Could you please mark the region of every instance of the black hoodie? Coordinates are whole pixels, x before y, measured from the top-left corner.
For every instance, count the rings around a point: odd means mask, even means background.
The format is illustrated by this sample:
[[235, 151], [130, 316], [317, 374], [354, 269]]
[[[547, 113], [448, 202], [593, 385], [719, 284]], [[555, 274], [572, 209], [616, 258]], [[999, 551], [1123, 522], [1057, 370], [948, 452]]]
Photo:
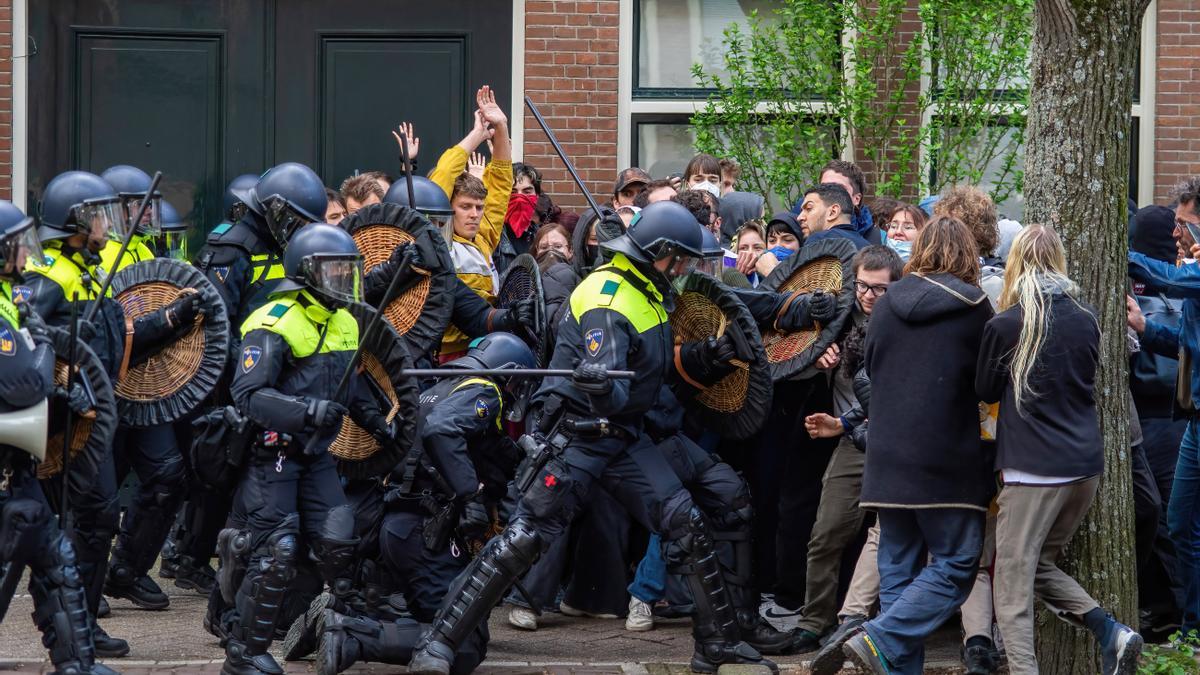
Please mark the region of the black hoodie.
[[986, 510], [993, 491], [992, 461], [980, 440], [979, 399], [975, 391], [976, 364], [985, 325], [994, 313], [983, 290], [946, 273], [927, 277], [911, 274], [892, 284], [885, 295], [877, 300], [867, 331], [864, 361], [871, 383], [871, 406], [866, 465], [861, 503], [865, 507], [919, 508], [926, 507], [953, 507]]

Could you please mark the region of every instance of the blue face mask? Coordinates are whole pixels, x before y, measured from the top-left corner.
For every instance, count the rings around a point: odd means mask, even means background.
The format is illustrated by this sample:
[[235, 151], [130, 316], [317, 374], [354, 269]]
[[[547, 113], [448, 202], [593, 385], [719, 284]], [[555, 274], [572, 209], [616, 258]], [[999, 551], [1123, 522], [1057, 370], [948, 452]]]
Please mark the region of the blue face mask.
[[887, 238], [885, 233], [885, 244], [899, 255], [902, 261], [907, 262], [910, 257], [912, 249], [912, 241], [894, 240]]
[[794, 254], [794, 251], [788, 248], [781, 246], [778, 246], [771, 248], [766, 251], [773, 254], [777, 260], [782, 261]]

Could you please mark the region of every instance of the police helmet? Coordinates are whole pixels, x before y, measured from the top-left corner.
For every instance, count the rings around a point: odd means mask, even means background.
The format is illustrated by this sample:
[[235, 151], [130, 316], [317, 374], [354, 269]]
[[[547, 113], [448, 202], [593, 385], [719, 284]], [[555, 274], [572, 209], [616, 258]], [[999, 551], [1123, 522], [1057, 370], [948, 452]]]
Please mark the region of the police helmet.
[[325, 223], [312, 223], [299, 228], [292, 237], [285, 251], [283, 261], [285, 279], [276, 286], [276, 292], [306, 289], [324, 303], [333, 308], [341, 307], [360, 300], [362, 283], [362, 258], [352, 237], [344, 229]]
[[[116, 190], [121, 202], [123, 221], [123, 235], [127, 234], [138, 211], [149, 190], [153, 179], [146, 172], [134, 166], [121, 164], [109, 167], [100, 176]], [[157, 235], [161, 228], [162, 216], [161, 212], [162, 194], [156, 190], [138, 228], [140, 234]]]
[[699, 259], [704, 257], [702, 228], [691, 213], [682, 205], [672, 201], [661, 201], [649, 205], [639, 212], [624, 235], [600, 243], [601, 247], [616, 253], [622, 253], [635, 262], [649, 264], [668, 257]]
[[323, 221], [328, 202], [324, 184], [311, 168], [295, 162], [287, 162], [271, 168], [260, 178], [249, 192], [248, 207], [266, 220], [268, 228], [279, 246], [284, 247], [293, 233], [308, 223], [319, 223]]
[[470, 344], [467, 354], [446, 364], [449, 368], [484, 369], [515, 369], [536, 367], [536, 359], [527, 344], [515, 335], [507, 332], [494, 332], [474, 340]]
[[57, 176], [49, 182], [43, 192], [40, 209], [41, 223], [38, 233], [42, 241], [66, 238], [76, 234], [86, 234], [97, 250], [109, 233], [121, 231], [120, 200], [114, 188], [99, 176], [85, 171], [68, 171]]
[[719, 279], [724, 257], [724, 251], [716, 237], [709, 229], [701, 227], [703, 259], [697, 265], [696, 270]]
[[383, 202], [413, 207], [432, 221], [435, 225], [442, 226], [449, 222], [453, 212], [449, 198], [443, 190], [437, 184], [425, 177], [412, 176], [414, 198], [416, 202], [415, 206], [410, 205], [406, 181], [402, 179], [393, 182], [383, 197]]
[[0, 278], [11, 281], [20, 281], [23, 268], [26, 260], [33, 260], [40, 263], [44, 258], [33, 219], [27, 216], [17, 207], [9, 201], [0, 199]]
[[188, 229], [188, 223], [182, 219], [175, 208], [168, 202], [164, 200], [161, 205], [162, 217], [161, 233], [156, 240], [156, 254], [162, 257], [185, 261], [189, 260], [187, 243]]
[[248, 173], [235, 177], [228, 185], [222, 198], [222, 215], [233, 223], [240, 221], [248, 207], [247, 205], [250, 199], [250, 191], [260, 179], [260, 175]]

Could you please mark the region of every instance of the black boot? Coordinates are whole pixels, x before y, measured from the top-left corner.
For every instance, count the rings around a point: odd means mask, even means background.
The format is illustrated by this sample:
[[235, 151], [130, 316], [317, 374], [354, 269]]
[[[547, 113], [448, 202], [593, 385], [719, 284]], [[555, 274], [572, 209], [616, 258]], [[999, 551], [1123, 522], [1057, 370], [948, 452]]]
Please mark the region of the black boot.
[[774, 672], [778, 672], [777, 664], [763, 657], [761, 653], [742, 639], [737, 613], [734, 608], [714, 546], [713, 539], [703, 515], [694, 505], [690, 510], [687, 533], [672, 543], [685, 553], [686, 565], [678, 571], [684, 572], [694, 598], [695, 612], [693, 619], [693, 631], [695, 650], [689, 666], [694, 672], [715, 673], [721, 665], [734, 664], [759, 665], [768, 667]]
[[274, 634], [275, 626], [291, 580], [294, 576], [297, 544], [295, 530], [299, 516], [289, 516], [275, 533], [269, 537], [266, 546], [269, 555], [259, 564], [248, 569], [237, 596], [238, 620], [226, 645], [227, 657], [222, 668], [222, 675], [282, 675], [283, 670], [268, 651]]
[[[202, 595], [207, 596], [212, 590], [216, 583], [216, 573], [208, 562], [201, 564], [191, 556], [181, 554], [177, 556], [174, 570], [175, 586], [187, 590], [193, 590]], [[163, 566], [166, 567], [166, 559], [163, 559]]]
[[414, 649], [425, 627], [410, 618], [392, 622], [383, 622], [367, 617], [350, 617], [331, 610], [324, 610], [318, 622], [320, 639], [316, 657], [316, 670], [319, 675], [335, 675], [349, 668], [359, 661], [397, 665], [410, 664]]
[[117, 658], [127, 656], [130, 651], [130, 647], [127, 641], [123, 639], [111, 636], [96, 622], [93, 619], [92, 626], [92, 637], [95, 648], [96, 656], [104, 658]]
[[410, 675], [448, 675], [458, 647], [480, 623], [486, 621], [491, 611], [512, 585], [532, 566], [543, 550], [541, 537], [525, 520], [518, 519], [511, 522], [501, 534], [491, 539], [477, 557], [470, 562], [449, 589], [443, 604], [429, 631], [422, 637], [408, 666]]
[[89, 611], [89, 619], [96, 656], [104, 658], [116, 658], [126, 656], [130, 650], [128, 642], [122, 639], [109, 636], [105, 630], [99, 626], [96, 620], [102, 599], [102, 590], [104, 582], [103, 566], [93, 562], [82, 561], [76, 566], [79, 570]]
[[993, 675], [999, 668], [999, 655], [992, 642], [987, 636], [972, 636], [962, 648], [961, 656], [966, 675]]
[[114, 554], [104, 586], [104, 593], [110, 597], [127, 599], [139, 608], [150, 610], [163, 610], [168, 608], [170, 604], [168, 597], [156, 583], [146, 574], [138, 574], [132, 565], [117, 557], [120, 552], [119, 548]]
[[307, 611], [293, 621], [283, 641], [284, 651], [284, 657], [286, 661], [295, 661], [300, 660], [312, 653], [316, 649], [320, 632], [320, 623], [326, 609], [340, 609], [344, 611], [333, 594], [326, 592], [318, 596], [312, 603]]

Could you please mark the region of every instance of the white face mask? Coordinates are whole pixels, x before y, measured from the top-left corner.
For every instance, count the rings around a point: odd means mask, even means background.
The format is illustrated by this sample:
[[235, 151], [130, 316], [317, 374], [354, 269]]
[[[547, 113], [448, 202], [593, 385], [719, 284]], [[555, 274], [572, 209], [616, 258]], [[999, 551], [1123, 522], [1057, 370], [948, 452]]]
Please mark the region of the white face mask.
[[902, 261], [907, 262], [911, 254], [913, 242], [901, 240], [888, 239], [885, 232], [885, 244], [899, 255]]
[[708, 181], [703, 181], [692, 186], [688, 189], [697, 190], [704, 190], [709, 192], [715, 197], [720, 198], [720, 187]]

